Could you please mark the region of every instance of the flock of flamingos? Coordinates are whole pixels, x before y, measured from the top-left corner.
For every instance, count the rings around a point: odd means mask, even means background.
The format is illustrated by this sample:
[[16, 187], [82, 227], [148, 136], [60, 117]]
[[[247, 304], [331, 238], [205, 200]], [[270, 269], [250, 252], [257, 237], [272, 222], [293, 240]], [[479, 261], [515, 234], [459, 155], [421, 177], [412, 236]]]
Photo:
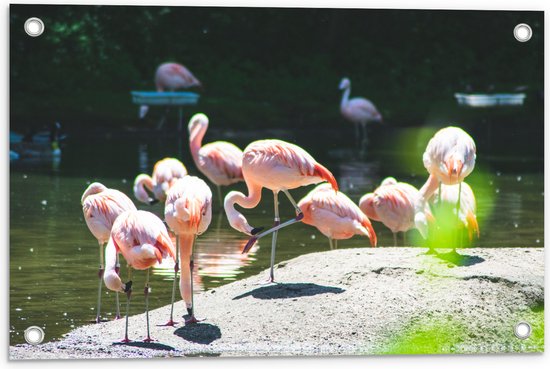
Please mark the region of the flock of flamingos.
[[[265, 139], [252, 142], [242, 151], [232, 143], [221, 141], [202, 144], [209, 122], [208, 117], [200, 112], [191, 118], [188, 125], [190, 150], [195, 164], [202, 174], [217, 187], [218, 197], [222, 199], [220, 187], [244, 181], [249, 194], [233, 191], [226, 194], [223, 204], [229, 223], [234, 229], [251, 237], [243, 251], [247, 252], [259, 238], [272, 234], [271, 265], [268, 283], [274, 283], [274, 268], [277, 234], [280, 229], [299, 221], [315, 227], [329, 239], [331, 246], [339, 240], [359, 235], [367, 237], [373, 247], [377, 245], [377, 238], [370, 220], [380, 221], [392, 231], [396, 242], [395, 234], [416, 228], [425, 239], [437, 221], [432, 213], [430, 205], [452, 204], [459, 225], [467, 230], [470, 238], [479, 231], [476, 219], [476, 204], [472, 189], [463, 180], [474, 170], [476, 151], [474, 140], [461, 128], [449, 126], [438, 131], [429, 142], [423, 156], [424, 165], [429, 174], [428, 180], [420, 190], [389, 177], [373, 192], [363, 196], [358, 205], [338, 189], [337, 181], [329, 169], [319, 163], [304, 149], [294, 144], [274, 139]], [[134, 184], [134, 196], [143, 203], [164, 202], [165, 222], [176, 237], [175, 246], [165, 225], [159, 217], [150, 212], [138, 210], [130, 198], [118, 190], [108, 188], [97, 182], [90, 184], [83, 194], [81, 202], [86, 223], [99, 244], [100, 258], [98, 303], [96, 321], [100, 323], [101, 291], [103, 281], [109, 290], [116, 291], [117, 318], [120, 318], [118, 292], [127, 294], [125, 336], [123, 342], [128, 342], [128, 317], [132, 288], [131, 274], [133, 269], [146, 270], [145, 297], [147, 332], [146, 342], [151, 342], [148, 313], [149, 269], [165, 258], [171, 258], [175, 261], [171, 311], [167, 326], [174, 326], [174, 302], [179, 265], [182, 265], [179, 281], [179, 289], [187, 310], [186, 325], [196, 323], [193, 299], [193, 245], [196, 238], [208, 229], [212, 215], [212, 193], [208, 184], [200, 178], [188, 175], [185, 167], [178, 159], [166, 158], [155, 164], [152, 176], [141, 174], [136, 177]], [[341, 106], [342, 115], [363, 128], [367, 121], [383, 119], [371, 102], [362, 98], [349, 99], [350, 81], [344, 78], [339, 87], [344, 90]], [[158, 91], [186, 88], [200, 83], [186, 68], [178, 64], [168, 63], [159, 67], [155, 78]], [[268, 230], [253, 227], [235, 205], [248, 209], [256, 207], [261, 200], [261, 191], [264, 187], [274, 192], [274, 227]], [[278, 192], [283, 192], [296, 211], [296, 217], [282, 223], [279, 214]], [[297, 203], [289, 190], [318, 183], [311, 192]], [[119, 276], [119, 254], [122, 254], [128, 265], [128, 281], [124, 283]]]

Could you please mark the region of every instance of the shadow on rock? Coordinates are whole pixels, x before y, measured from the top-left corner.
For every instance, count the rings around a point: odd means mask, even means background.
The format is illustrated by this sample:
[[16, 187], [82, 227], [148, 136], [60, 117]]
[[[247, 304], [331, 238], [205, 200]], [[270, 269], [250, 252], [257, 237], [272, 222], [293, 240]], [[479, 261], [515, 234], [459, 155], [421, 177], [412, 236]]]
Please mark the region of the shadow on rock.
[[261, 287], [238, 296], [234, 297], [233, 300], [236, 300], [251, 296], [258, 299], [282, 299], [309, 296], [314, 296], [314, 295], [330, 293], [337, 294], [344, 292], [344, 289], [336, 287], [323, 286], [311, 283], [282, 283], [280, 284], [274, 284], [267, 286]]
[[126, 342], [116, 342], [112, 344], [115, 345], [120, 345], [137, 347], [158, 350], [163, 350], [168, 351], [175, 350], [175, 348], [164, 344], [152, 342], [131, 341], [131, 342], [124, 343]]
[[481, 257], [477, 256], [465, 255], [460, 254], [455, 251], [453, 251], [446, 253], [439, 253], [435, 255], [438, 259], [449, 262], [457, 266], [471, 266], [485, 261], [485, 259]]
[[208, 323], [197, 323], [193, 324], [187, 325], [177, 329], [174, 334], [188, 341], [201, 344], [209, 344], [218, 339], [221, 338], [221, 332], [218, 326], [213, 325]]

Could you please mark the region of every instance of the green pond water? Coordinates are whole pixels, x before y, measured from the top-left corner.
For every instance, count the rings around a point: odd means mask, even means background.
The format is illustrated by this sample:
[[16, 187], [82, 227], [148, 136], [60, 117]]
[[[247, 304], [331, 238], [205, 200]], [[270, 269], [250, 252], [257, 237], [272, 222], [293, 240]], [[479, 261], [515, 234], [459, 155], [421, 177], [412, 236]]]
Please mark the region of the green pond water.
[[[132, 198], [132, 183], [136, 175], [142, 172], [151, 173], [155, 161], [167, 156], [175, 156], [183, 161], [191, 174], [200, 176], [193, 163], [186, 144], [187, 135], [135, 131], [114, 133], [74, 133], [66, 140], [61, 161], [43, 160], [18, 160], [10, 165], [10, 344], [24, 343], [23, 332], [28, 326], [36, 325], [44, 328], [46, 341], [57, 339], [70, 330], [89, 322], [95, 317], [97, 286], [98, 246], [83, 220], [80, 202], [81, 195], [89, 183], [97, 181], [124, 192]], [[478, 143], [478, 157], [475, 171], [467, 180], [476, 194], [481, 235], [473, 244], [477, 247], [544, 247], [544, 188], [541, 158], [505, 156], [484, 151]], [[205, 142], [222, 139], [234, 142], [243, 148], [251, 141], [263, 138], [281, 138], [301, 145], [335, 174], [342, 190], [356, 202], [362, 194], [373, 190], [385, 176], [391, 175], [420, 187], [427, 177], [422, 165], [421, 154], [433, 130], [422, 132], [404, 130], [397, 133], [391, 145], [379, 144], [371, 137], [372, 147], [362, 158], [358, 155], [350, 129], [344, 136], [340, 131], [292, 133], [280, 130], [248, 132], [220, 131], [208, 132]], [[208, 231], [198, 238], [195, 251], [198, 269], [195, 284], [198, 293], [257, 273], [269, 267], [270, 239], [262, 239], [248, 255], [242, 255], [241, 250], [248, 237], [230, 228], [224, 213], [220, 211], [216, 191], [212, 186], [214, 197], [213, 220]], [[298, 223], [279, 232], [276, 261], [280, 262], [303, 254], [329, 250], [329, 241], [315, 229]], [[168, 264], [154, 270], [150, 306], [153, 309], [170, 303], [172, 266]], [[273, 196], [265, 189], [259, 207], [242, 211], [253, 226], [270, 226], [273, 222]], [[134, 274], [134, 292], [130, 314], [144, 312], [142, 288], [145, 273], [137, 270]], [[382, 224], [374, 222], [380, 247], [393, 246], [393, 236]], [[114, 295], [104, 288], [102, 315], [109, 320], [114, 317]], [[367, 238], [355, 237], [349, 240], [339, 241], [339, 248], [370, 247]], [[293, 210], [284, 196], [280, 196], [282, 220], [293, 217]], [[414, 229], [407, 234], [407, 244], [422, 247], [424, 243]], [[162, 215], [164, 209], [158, 204], [154, 206], [141, 205], [137, 207]], [[314, 187], [291, 191], [297, 201]], [[231, 188], [247, 192], [242, 183]], [[209, 316], [198, 305], [198, 315]], [[176, 311], [177, 320], [181, 321], [182, 311]], [[123, 262], [122, 276], [126, 274]]]

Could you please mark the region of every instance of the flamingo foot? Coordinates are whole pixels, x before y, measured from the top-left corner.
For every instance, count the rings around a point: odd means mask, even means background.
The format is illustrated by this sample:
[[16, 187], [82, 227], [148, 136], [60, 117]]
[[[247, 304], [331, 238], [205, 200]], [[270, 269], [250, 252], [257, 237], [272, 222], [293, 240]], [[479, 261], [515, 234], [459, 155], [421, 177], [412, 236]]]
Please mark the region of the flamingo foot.
[[266, 285], [277, 284], [277, 282], [275, 281], [273, 276], [270, 276], [267, 280], [260, 282], [256, 283], [256, 285]]
[[127, 343], [132, 342], [127, 336], [122, 340], [121, 339], [120, 343]]
[[177, 322], [176, 322], [172, 319], [170, 319], [167, 323], [158, 325], [156, 326], [171, 326], [173, 327], [177, 325], [179, 323]]
[[121, 319], [121, 318], [120, 314], [117, 314], [114, 319], [114, 320], [118, 320]]
[[152, 339], [149, 335], [147, 338], [142, 341], [146, 343], [154, 342], [156, 340]]
[[198, 323], [206, 320], [206, 318], [197, 318], [193, 315], [191, 315], [190, 318], [186, 319], [185, 320], [185, 326]]

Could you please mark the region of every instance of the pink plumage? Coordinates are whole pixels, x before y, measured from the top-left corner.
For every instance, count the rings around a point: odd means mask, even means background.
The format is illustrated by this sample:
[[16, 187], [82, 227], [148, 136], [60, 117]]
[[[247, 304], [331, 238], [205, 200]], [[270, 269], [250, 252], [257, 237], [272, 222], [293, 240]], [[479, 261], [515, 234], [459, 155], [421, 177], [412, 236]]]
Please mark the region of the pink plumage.
[[[259, 140], [248, 145], [243, 154], [243, 176], [248, 188], [248, 195], [233, 190], [225, 197], [224, 206], [230, 225], [235, 229], [246, 234], [251, 235], [259, 231], [251, 227], [246, 218], [234, 208], [235, 204], [248, 209], [256, 207], [261, 199], [261, 191], [264, 186], [274, 192], [275, 222], [276, 226], [280, 223], [277, 195], [282, 190], [292, 203], [298, 215], [296, 221], [300, 220], [301, 211], [288, 191], [298, 187], [328, 181], [334, 191], [338, 191], [338, 186], [335, 178], [329, 170], [315, 161], [313, 157], [304, 150], [296, 145], [279, 140]], [[274, 252], [276, 241], [277, 229], [273, 236], [271, 267], [269, 281], [273, 281]], [[251, 240], [244, 251], [248, 250], [255, 241]]]
[[231, 143], [223, 141], [218, 141], [202, 145], [202, 141], [209, 125], [209, 118], [205, 115], [200, 113], [194, 115], [190, 120], [188, 125], [190, 149], [195, 163], [198, 169], [213, 183], [217, 186], [226, 186], [238, 182], [243, 181], [242, 166], [242, 159], [243, 153], [238, 147]]
[[376, 234], [367, 216], [361, 211], [357, 205], [341, 192], [335, 192], [329, 183], [325, 183], [317, 186], [301, 200], [298, 204], [304, 215], [302, 222], [316, 227], [323, 234], [330, 239], [338, 240], [351, 238], [355, 235], [360, 235], [368, 237], [372, 246], [376, 246], [377, 241]]
[[101, 245], [108, 241], [113, 223], [120, 214], [128, 210], [137, 210], [132, 201], [123, 193], [117, 190], [108, 188], [99, 182], [94, 182], [86, 189], [81, 199], [82, 207], [85, 221], [91, 232]]
[[[406, 232], [415, 227], [414, 216], [417, 203], [420, 199], [419, 191], [410, 184], [402, 182], [398, 182], [391, 177], [383, 181], [381, 185], [372, 193], [367, 194], [362, 197], [359, 202], [359, 207], [370, 219], [382, 222], [387, 227], [394, 233], [401, 232]], [[424, 208], [425, 217], [429, 218], [433, 218], [427, 204]], [[427, 237], [423, 229], [419, 229], [423, 237]]]
[[178, 89], [185, 89], [196, 86], [202, 86], [200, 81], [183, 65], [175, 63], [163, 63], [157, 69], [155, 75], [155, 83], [158, 91], [172, 91]]
[[133, 190], [136, 198], [141, 202], [149, 204], [153, 202], [154, 200], [150, 198], [145, 188], [152, 192], [156, 199], [162, 202], [166, 200], [166, 195], [175, 180], [184, 177], [188, 174], [185, 166], [178, 159], [172, 158], [164, 158], [156, 163], [154, 167], [152, 176], [145, 174], [141, 174], [136, 177]]
[[181, 259], [182, 266], [180, 280], [180, 291], [182, 298], [186, 304], [190, 318], [186, 320], [186, 324], [198, 322], [194, 315], [193, 294], [193, 271], [194, 267], [193, 256], [193, 247], [196, 236], [205, 232], [208, 228], [210, 224], [212, 216], [212, 194], [210, 189], [206, 183], [200, 178], [192, 176], [187, 176], [176, 181], [168, 194], [165, 206], [165, 218], [168, 225], [177, 236], [179, 254]]

